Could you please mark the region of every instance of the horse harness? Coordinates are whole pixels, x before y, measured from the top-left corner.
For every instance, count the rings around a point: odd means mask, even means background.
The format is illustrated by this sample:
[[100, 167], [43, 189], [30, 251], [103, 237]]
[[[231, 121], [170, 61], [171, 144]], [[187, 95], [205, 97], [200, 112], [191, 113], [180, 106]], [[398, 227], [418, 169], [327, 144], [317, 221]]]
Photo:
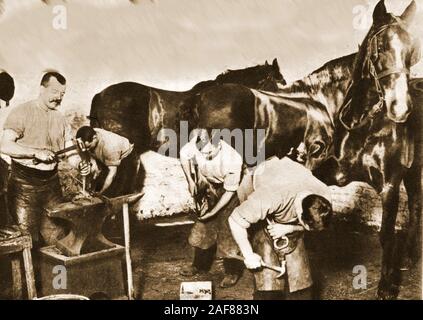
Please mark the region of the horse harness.
[[[374, 32], [368, 41], [366, 56], [363, 64], [362, 73], [364, 73], [365, 68], [368, 64], [368, 70], [369, 76], [373, 79], [378, 97], [378, 101], [369, 111], [365, 117], [361, 119], [359, 123], [350, 125], [346, 124], [343, 118], [346, 112], [348, 111], [352, 101], [352, 91], [354, 84], [354, 80], [352, 80], [348, 88], [345, 100], [339, 114], [339, 119], [342, 125], [349, 131], [363, 127], [368, 121], [373, 119], [384, 109], [385, 101], [380, 80], [381, 80], [393, 74], [404, 74], [409, 76], [410, 72], [409, 68], [403, 68], [391, 67], [378, 73], [374, 64], [372, 57], [378, 58], [379, 56], [378, 36], [388, 28], [394, 26], [399, 26], [404, 29], [403, 22], [398, 18], [392, 15], [396, 22], [384, 25]], [[413, 55], [411, 62], [412, 65], [418, 63], [420, 52], [420, 45], [416, 42]]]

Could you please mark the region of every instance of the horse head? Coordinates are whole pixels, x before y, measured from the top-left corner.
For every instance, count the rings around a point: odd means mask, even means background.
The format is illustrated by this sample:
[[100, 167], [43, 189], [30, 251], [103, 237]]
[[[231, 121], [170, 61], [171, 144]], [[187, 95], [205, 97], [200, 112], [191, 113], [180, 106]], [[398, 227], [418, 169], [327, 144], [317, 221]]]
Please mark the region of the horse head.
[[270, 65], [266, 60], [263, 65], [259, 65], [243, 69], [233, 70], [228, 70], [216, 77], [215, 81], [217, 84], [234, 83], [243, 85], [250, 88], [257, 89], [261, 89], [271, 91], [276, 91], [278, 87], [277, 85], [286, 85], [286, 81], [280, 71], [280, 68], [276, 57]]
[[408, 86], [411, 67], [419, 61], [421, 57], [419, 41], [410, 34], [409, 27], [415, 16], [417, 3], [413, 0], [401, 16], [395, 16], [387, 11], [384, 1], [382, 0], [375, 7], [373, 15], [373, 24], [360, 49], [355, 62], [354, 74], [350, 89], [340, 113], [341, 123], [349, 130], [362, 126], [385, 110], [387, 118], [396, 123], [404, 123], [413, 109]]
[[0, 69], [0, 99], [6, 102], [7, 106], [9, 103], [9, 101], [13, 98], [15, 91], [14, 79], [5, 71]]

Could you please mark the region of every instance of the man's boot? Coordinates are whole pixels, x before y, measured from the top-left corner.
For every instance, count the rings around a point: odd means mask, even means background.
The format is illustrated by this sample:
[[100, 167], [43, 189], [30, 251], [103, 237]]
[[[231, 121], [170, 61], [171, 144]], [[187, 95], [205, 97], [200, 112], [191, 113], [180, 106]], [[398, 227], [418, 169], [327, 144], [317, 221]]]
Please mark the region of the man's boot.
[[225, 274], [219, 286], [222, 288], [228, 288], [234, 286], [238, 281], [242, 274], [243, 269], [244, 267], [243, 262], [240, 261], [236, 259], [232, 259], [224, 258], [223, 261], [224, 270]]
[[209, 271], [214, 259], [215, 249], [216, 251], [216, 246], [206, 249], [195, 248], [193, 261], [191, 265], [183, 267], [180, 271], [180, 274], [184, 276], [193, 276], [199, 273], [206, 273]]

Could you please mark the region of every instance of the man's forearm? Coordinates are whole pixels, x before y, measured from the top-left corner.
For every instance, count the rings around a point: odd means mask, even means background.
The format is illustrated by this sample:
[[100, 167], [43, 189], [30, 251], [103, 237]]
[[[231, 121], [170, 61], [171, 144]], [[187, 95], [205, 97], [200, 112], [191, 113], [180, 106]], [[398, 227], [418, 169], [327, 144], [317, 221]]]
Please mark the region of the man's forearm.
[[34, 158], [34, 156], [38, 149], [27, 147], [22, 146], [15, 142], [7, 141], [9, 142], [3, 142], [1, 146], [1, 153], [5, 154], [13, 158], [29, 159]]
[[189, 160], [182, 160], [181, 158], [181, 165], [184, 173], [186, 177], [187, 181], [189, 184], [193, 184], [195, 183], [193, 179], [192, 180], [191, 171], [191, 164]]
[[115, 178], [116, 172], [114, 169], [109, 169], [109, 172], [106, 178], [102, 188], [101, 187], [100, 193], [102, 193], [106, 191], [110, 186]]
[[210, 212], [210, 214], [214, 214], [213, 215], [217, 213], [229, 203], [233, 196], [234, 196], [235, 192], [227, 191], [220, 197], [220, 199], [219, 200]]
[[238, 245], [244, 258], [248, 256], [253, 254], [253, 250], [248, 238], [248, 234], [247, 229], [246, 229], [238, 224], [232, 217], [229, 217], [228, 221], [231, 231], [232, 234], [235, 241]]

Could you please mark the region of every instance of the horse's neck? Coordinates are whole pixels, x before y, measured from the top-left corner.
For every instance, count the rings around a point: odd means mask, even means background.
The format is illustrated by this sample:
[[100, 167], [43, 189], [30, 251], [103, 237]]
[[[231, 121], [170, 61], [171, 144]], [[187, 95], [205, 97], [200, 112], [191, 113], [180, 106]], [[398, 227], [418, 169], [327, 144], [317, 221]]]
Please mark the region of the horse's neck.
[[352, 79], [354, 66], [355, 54], [353, 54], [333, 61], [326, 64], [321, 68], [302, 79], [280, 88], [278, 92], [293, 97], [307, 97], [319, 102], [325, 106], [333, 122], [341, 107], [347, 94], [348, 89]]

